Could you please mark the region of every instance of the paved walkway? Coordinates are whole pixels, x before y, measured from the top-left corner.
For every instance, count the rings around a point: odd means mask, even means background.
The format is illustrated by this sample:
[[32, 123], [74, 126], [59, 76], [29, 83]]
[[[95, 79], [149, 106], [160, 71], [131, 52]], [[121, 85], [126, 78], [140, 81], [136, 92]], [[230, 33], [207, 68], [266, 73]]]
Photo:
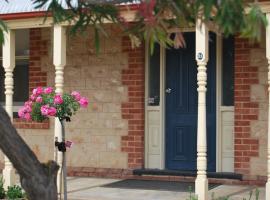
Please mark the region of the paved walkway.
[[[69, 177], [68, 182], [68, 200], [188, 200], [189, 194], [185, 187], [180, 186], [178, 191], [176, 183], [165, 182], [165, 188], [163, 183], [152, 181], [141, 181], [139, 186], [137, 181], [124, 181], [116, 179], [87, 178], [86, 178]], [[231, 196], [230, 200], [243, 200], [243, 198], [249, 199], [249, 191], [255, 189], [255, 187], [250, 186], [220, 185], [215, 187], [209, 191], [209, 200], [211, 199], [211, 195], [213, 194], [217, 197], [222, 197]], [[260, 191], [260, 200], [265, 200], [265, 192], [264, 188], [258, 188]], [[252, 200], [256, 200], [253, 197]]]

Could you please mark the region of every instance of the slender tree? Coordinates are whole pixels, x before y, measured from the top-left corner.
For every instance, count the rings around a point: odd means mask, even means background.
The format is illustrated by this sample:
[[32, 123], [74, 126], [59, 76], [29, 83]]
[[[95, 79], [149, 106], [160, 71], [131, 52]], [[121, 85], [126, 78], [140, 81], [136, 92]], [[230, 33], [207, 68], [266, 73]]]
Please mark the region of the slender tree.
[[41, 164], [38, 160], [36, 156], [29, 147], [20, 136], [12, 124], [9, 117], [3, 108], [0, 105], [0, 147], [3, 152], [10, 160], [20, 175], [20, 179], [22, 186], [26, 192], [30, 200], [57, 200], [57, 195], [56, 178], [58, 169], [58, 165], [54, 161], [50, 161], [46, 164]]

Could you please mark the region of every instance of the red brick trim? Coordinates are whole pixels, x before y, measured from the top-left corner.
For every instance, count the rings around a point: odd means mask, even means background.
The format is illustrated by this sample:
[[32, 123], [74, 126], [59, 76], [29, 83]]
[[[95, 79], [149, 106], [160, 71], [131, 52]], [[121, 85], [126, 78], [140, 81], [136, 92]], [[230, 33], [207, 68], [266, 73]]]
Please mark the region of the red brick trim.
[[140, 48], [132, 49], [130, 39], [127, 37], [123, 37], [122, 42], [122, 51], [128, 54], [128, 69], [122, 70], [122, 83], [127, 86], [128, 90], [128, 102], [122, 103], [122, 118], [128, 120], [128, 136], [122, 136], [121, 144], [122, 152], [128, 152], [128, 168], [142, 168], [144, 164], [144, 92], [145, 86], [144, 67], [145, 63], [144, 58], [144, 47], [142, 44]]
[[36, 28], [34, 29], [30, 29], [30, 40], [29, 69], [29, 92], [31, 93], [33, 89], [39, 86], [43, 87], [47, 86], [47, 73], [42, 71], [41, 66], [41, 60], [42, 56], [48, 55], [47, 44], [48, 46], [48, 41], [42, 39], [41, 29], [40, 28]]
[[126, 169], [121, 169], [105, 168], [101, 168], [83, 167], [68, 167], [68, 176], [70, 176], [95, 177], [117, 178], [132, 177], [132, 170]]
[[251, 138], [250, 131], [251, 133], [251, 122], [258, 119], [259, 106], [258, 102], [251, 101], [250, 88], [252, 84], [259, 84], [258, 75], [258, 67], [254, 66], [250, 66], [250, 50], [256, 46], [250, 46], [250, 42], [246, 39], [238, 38], [236, 36], [235, 41], [235, 89], [234, 93], [235, 101], [235, 125], [234, 129], [235, 133], [235, 149], [234, 156], [235, 154], [234, 162], [235, 172], [240, 173], [247, 175], [250, 174], [250, 157], [257, 157], [259, 153], [259, 140], [257, 139]]
[[[141, 176], [133, 175], [132, 170], [128, 169], [123, 169], [101, 168], [79, 167], [68, 167], [68, 176], [87, 177], [96, 177], [107, 178], [126, 179], [147, 180], [171, 181], [188, 182], [195, 182], [196, 177], [176, 176]], [[242, 181], [238, 180], [224, 179], [209, 178], [209, 183], [223, 184], [236, 185], [253, 185], [264, 186], [266, 182], [267, 177], [244, 177], [246, 178]]]
[[[30, 50], [29, 55], [29, 94], [31, 94], [33, 89], [39, 86], [43, 87], [47, 86], [47, 73], [42, 71], [41, 66], [41, 62], [42, 56], [48, 55], [48, 49], [47, 51], [48, 41], [44, 40], [42, 40], [41, 28], [33, 28], [35, 29], [30, 29], [29, 35], [29, 39], [30, 43], [29, 46]], [[14, 119], [14, 124], [16, 128], [23, 129], [49, 129], [50, 127], [49, 120], [41, 123], [34, 122], [22, 120], [23, 119]]]
[[47, 120], [41, 123], [30, 121], [26, 121], [22, 119], [17, 118], [13, 120], [13, 124], [16, 128], [21, 129], [48, 129], [50, 128], [50, 124], [49, 120]]

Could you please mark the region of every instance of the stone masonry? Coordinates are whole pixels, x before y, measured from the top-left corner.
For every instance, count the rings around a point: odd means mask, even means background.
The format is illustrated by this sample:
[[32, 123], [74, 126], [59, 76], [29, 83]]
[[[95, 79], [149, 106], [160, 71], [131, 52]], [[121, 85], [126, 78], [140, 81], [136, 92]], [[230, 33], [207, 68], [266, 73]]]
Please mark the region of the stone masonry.
[[[120, 35], [119, 30], [112, 25], [108, 25], [107, 30], [109, 32], [110, 38], [101, 37], [101, 41], [99, 55], [96, 54], [93, 40], [94, 36], [92, 29], [80, 35], [68, 37], [67, 46], [67, 63], [64, 76], [65, 80], [65, 92], [70, 92], [75, 90], [79, 91], [91, 101], [87, 109], [79, 111], [76, 116], [72, 118], [72, 122], [66, 124], [67, 139], [72, 140], [75, 144], [67, 154], [67, 166], [73, 169], [80, 168], [101, 168], [124, 169], [131, 167], [141, 166], [143, 162], [143, 139], [144, 121], [143, 117], [144, 87], [144, 66], [143, 57], [144, 53], [139, 50], [134, 50], [135, 55], [131, 55], [133, 50], [122, 47], [124, 38]], [[51, 28], [31, 30], [30, 40], [36, 44], [42, 44], [42, 51], [39, 47], [32, 48], [32, 54], [38, 53], [40, 56], [30, 57], [30, 69], [33, 62], [41, 68], [40, 75], [47, 74], [46, 84], [49, 86], [54, 86], [55, 71], [52, 62], [52, 47], [51, 42], [53, 34]], [[50, 120], [50, 126], [44, 127], [40, 126], [39, 129], [31, 129], [31, 125], [25, 125], [21, 122], [18, 130], [25, 140], [35, 152], [41, 161], [46, 161], [53, 158], [54, 130], [53, 120]], [[135, 143], [126, 137], [135, 133], [134, 129], [140, 131], [140, 136], [135, 136]], [[128, 114], [123, 113], [123, 107], [128, 104], [137, 109], [127, 109]], [[122, 148], [123, 141], [127, 141], [131, 149], [126, 148]], [[126, 80], [123, 76], [129, 76], [130, 79], [134, 79], [134, 85]], [[34, 73], [30, 75], [30, 82], [33, 78], [38, 76]], [[138, 99], [134, 98], [131, 92], [136, 92]], [[137, 118], [130, 119], [127, 114]], [[43, 78], [40, 83], [44, 87]], [[135, 65], [139, 66], [137, 72]], [[137, 129], [132, 124], [137, 124]], [[133, 69], [137, 73], [131, 73]], [[132, 59], [135, 59], [132, 66]], [[136, 155], [132, 152], [136, 150]], [[36, 85], [31, 84], [34, 88]], [[131, 75], [127, 75], [130, 71]], [[136, 138], [140, 138], [138, 142]], [[136, 120], [141, 122], [136, 123]], [[37, 35], [39, 31], [40, 36]]]

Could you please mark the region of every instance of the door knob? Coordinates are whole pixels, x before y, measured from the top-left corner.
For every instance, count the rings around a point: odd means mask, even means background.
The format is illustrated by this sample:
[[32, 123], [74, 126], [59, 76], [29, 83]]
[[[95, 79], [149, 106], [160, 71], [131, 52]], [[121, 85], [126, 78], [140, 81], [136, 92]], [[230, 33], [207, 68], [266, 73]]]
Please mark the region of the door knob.
[[172, 90], [171, 88], [168, 88], [164, 91], [169, 94], [170, 94]]

